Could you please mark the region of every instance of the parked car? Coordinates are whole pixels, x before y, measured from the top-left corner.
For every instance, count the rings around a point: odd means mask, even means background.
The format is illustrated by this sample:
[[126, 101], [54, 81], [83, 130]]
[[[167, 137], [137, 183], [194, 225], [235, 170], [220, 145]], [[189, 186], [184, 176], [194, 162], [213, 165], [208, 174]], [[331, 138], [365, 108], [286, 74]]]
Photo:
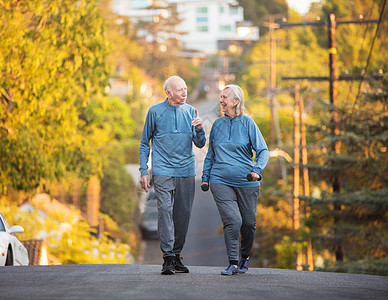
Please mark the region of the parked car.
[[11, 226], [2, 214], [0, 214], [0, 266], [29, 265], [28, 253], [26, 249], [16, 236], [16, 234], [24, 232], [24, 228], [18, 225]]
[[158, 239], [158, 235], [157, 231], [158, 227], [158, 214], [157, 201], [155, 193], [153, 189], [151, 189], [147, 198], [147, 200], [145, 208], [140, 225], [140, 231], [141, 229], [143, 239]]

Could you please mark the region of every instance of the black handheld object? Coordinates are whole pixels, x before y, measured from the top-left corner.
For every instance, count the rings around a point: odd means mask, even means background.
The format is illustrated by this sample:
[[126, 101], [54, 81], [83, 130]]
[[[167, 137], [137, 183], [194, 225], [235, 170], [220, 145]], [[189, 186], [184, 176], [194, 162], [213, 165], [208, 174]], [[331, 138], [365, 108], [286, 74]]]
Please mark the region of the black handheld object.
[[201, 186], [202, 191], [206, 192], [207, 191], [209, 190], [209, 186], [207, 183], [202, 185]]
[[[253, 176], [250, 172], [247, 176], [247, 180], [249, 181], [253, 181]], [[260, 174], [259, 177], [258, 181], [259, 181], [263, 178], [262, 177]]]

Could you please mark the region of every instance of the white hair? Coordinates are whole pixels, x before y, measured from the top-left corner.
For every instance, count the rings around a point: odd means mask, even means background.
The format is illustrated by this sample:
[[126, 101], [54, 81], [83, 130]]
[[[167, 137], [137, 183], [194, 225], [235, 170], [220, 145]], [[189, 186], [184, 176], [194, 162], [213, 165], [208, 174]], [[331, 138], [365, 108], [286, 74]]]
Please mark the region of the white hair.
[[239, 116], [243, 115], [244, 111], [244, 95], [243, 91], [239, 86], [232, 84], [225, 86], [224, 90], [228, 88], [230, 88], [232, 92], [231, 95], [233, 98], [239, 100], [239, 102], [236, 107], [236, 112], [237, 116]]
[[173, 91], [171, 85], [171, 81], [173, 81], [179, 79], [184, 80], [180, 77], [175, 75], [170, 77], [165, 81], [165, 82], [163, 87], [164, 91], [168, 91], [172, 94], [170, 95], [173, 96]]

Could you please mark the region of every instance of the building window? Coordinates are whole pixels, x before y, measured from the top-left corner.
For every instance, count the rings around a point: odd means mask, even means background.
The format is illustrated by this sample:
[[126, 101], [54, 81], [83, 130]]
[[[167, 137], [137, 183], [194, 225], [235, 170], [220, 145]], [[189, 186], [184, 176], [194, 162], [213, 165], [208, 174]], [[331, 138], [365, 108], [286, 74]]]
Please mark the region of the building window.
[[238, 6], [230, 6], [230, 11], [229, 9], [230, 15], [238, 15]]
[[197, 17], [196, 20], [197, 24], [198, 23], [208, 22], [208, 17]]
[[208, 26], [197, 26], [197, 32], [208, 32]]
[[219, 13], [222, 14], [224, 13], [224, 6], [220, 6], [219, 9]]
[[219, 28], [220, 32], [231, 32], [232, 30], [231, 25], [221, 25]]
[[146, 0], [132, 0], [132, 9], [141, 9], [146, 8], [150, 5], [148, 5], [148, 1]]
[[207, 14], [208, 10], [208, 8], [206, 7], [197, 7], [196, 10], [197, 13], [200, 14]]

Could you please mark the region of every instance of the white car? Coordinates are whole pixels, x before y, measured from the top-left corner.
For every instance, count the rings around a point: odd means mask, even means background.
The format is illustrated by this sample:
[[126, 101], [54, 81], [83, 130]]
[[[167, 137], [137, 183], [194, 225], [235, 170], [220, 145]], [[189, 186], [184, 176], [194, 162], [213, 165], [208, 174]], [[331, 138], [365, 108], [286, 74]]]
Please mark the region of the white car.
[[18, 225], [11, 226], [2, 214], [0, 214], [0, 266], [29, 265], [28, 253], [26, 249], [23, 245], [18, 239], [15, 234], [24, 232], [24, 228]]

